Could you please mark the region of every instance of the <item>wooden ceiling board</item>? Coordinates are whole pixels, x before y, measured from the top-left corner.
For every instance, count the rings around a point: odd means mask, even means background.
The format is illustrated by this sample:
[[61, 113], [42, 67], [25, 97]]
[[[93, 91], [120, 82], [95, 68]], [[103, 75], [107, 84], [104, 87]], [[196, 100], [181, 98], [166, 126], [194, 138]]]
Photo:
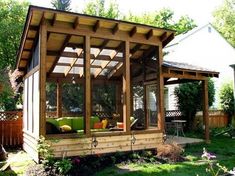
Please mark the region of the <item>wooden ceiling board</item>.
[[27, 36], [27, 38], [35, 38], [37, 33], [37, 32], [33, 30], [29, 30]]
[[66, 36], [67, 35], [64, 35], [52, 33], [49, 38], [48, 41], [47, 46], [47, 50], [58, 51], [59, 51], [65, 40]]

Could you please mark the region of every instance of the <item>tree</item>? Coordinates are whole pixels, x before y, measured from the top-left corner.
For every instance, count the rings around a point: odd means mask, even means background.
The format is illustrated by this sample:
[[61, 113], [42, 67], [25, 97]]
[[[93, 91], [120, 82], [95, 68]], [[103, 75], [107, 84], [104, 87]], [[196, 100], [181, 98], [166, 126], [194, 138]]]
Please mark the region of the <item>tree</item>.
[[0, 33], [0, 61], [1, 59], [0, 65], [0, 69], [3, 69], [8, 67], [13, 68], [15, 65], [16, 61], [16, 57], [17, 51], [19, 47], [21, 35], [22, 33], [26, 15], [29, 3], [24, 1], [10, 0], [0, 0], [0, 24], [1, 28]]
[[223, 84], [222, 84], [221, 88], [219, 92], [220, 104], [221, 108], [228, 114], [229, 118], [229, 123], [227, 124], [231, 124], [232, 119], [231, 118], [234, 114], [234, 95], [232, 82], [227, 82]]
[[23, 29], [25, 19], [29, 3], [24, 1], [8, 0], [0, 0], [0, 24], [1, 28], [0, 33], [0, 74], [1, 74], [0, 83], [4, 86], [3, 90], [0, 94], [0, 109], [7, 110], [14, 110], [18, 101], [18, 96], [14, 92], [11, 86], [9, 78], [9, 73], [14, 67], [16, 62], [16, 58], [18, 47], [19, 49], [20, 40]]
[[[196, 81], [194, 82], [180, 84], [179, 87], [176, 87], [174, 92], [176, 96], [177, 104], [177, 105], [179, 109], [187, 119], [188, 126], [187, 124], [188, 129], [192, 129], [193, 121], [194, 118], [196, 114], [196, 112], [202, 109], [202, 82], [198, 81], [197, 83]], [[210, 79], [208, 82], [208, 94], [209, 106], [211, 106], [213, 104], [214, 100], [215, 90], [214, 86], [214, 82]]]
[[54, 8], [58, 10], [68, 11], [72, 11], [71, 10], [70, 4], [71, 6], [71, 0], [52, 0], [51, 3]]
[[128, 15], [124, 16], [123, 20], [139, 23], [146, 24], [158, 27], [175, 30], [177, 31], [177, 34], [180, 34], [188, 31], [196, 27], [196, 25], [193, 19], [192, 19], [187, 16], [181, 16], [178, 21], [174, 21], [173, 19], [174, 15], [174, 12], [171, 10], [167, 8], [164, 8], [160, 10], [152, 13], [145, 13], [139, 16], [135, 15], [133, 15], [130, 11]]
[[235, 47], [235, 0], [224, 0], [223, 4], [219, 7], [213, 12], [214, 19], [213, 24], [218, 31], [224, 36], [233, 47]]
[[118, 3], [117, 5], [116, 1], [110, 1], [109, 5], [106, 10], [105, 7], [105, 0], [93, 0], [89, 2], [88, 2], [84, 9], [83, 8], [83, 13], [90, 15], [98, 16], [103, 17], [115, 19], [119, 18], [119, 12]]

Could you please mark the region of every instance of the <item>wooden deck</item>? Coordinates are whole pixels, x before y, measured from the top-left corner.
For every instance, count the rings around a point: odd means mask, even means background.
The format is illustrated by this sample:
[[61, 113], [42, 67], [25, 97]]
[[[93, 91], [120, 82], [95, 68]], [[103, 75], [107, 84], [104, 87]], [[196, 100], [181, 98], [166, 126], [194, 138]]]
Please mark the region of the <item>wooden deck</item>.
[[202, 143], [205, 141], [202, 139], [193, 138], [178, 136], [180, 137], [174, 136], [169, 136], [171, 135], [167, 136], [166, 144], [175, 143], [179, 145], [184, 146], [187, 144], [195, 144]]

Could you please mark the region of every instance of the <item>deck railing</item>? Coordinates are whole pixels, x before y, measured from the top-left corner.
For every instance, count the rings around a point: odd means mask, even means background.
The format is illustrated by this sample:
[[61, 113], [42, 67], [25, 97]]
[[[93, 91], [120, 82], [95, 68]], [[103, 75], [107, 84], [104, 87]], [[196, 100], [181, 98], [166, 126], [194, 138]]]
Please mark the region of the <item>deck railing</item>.
[[22, 123], [22, 111], [7, 111], [1, 112], [0, 110], [0, 144], [1, 144], [8, 147], [22, 146], [23, 142]]

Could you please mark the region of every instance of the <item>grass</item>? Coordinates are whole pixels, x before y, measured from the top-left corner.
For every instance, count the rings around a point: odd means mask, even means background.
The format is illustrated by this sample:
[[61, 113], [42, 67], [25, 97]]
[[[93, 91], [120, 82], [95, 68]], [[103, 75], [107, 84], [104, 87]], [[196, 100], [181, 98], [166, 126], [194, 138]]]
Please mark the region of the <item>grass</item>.
[[186, 146], [184, 154], [190, 161], [171, 164], [134, 164], [134, 163], [127, 165], [116, 165], [112, 167], [107, 168], [101, 171], [96, 174], [98, 176], [102, 176], [109, 175], [116, 176], [120, 175], [125, 176], [163, 176], [161, 175], [168, 176], [186, 176], [190, 175], [191, 176], [196, 175], [203, 176], [209, 174], [205, 172], [206, 166], [205, 162], [201, 160], [201, 156], [204, 146], [209, 152], [214, 153], [217, 157], [215, 162], [217, 162], [225, 166], [229, 169], [235, 168], [235, 140], [227, 137], [217, 137], [211, 139], [211, 144], [202, 144], [192, 145]]

